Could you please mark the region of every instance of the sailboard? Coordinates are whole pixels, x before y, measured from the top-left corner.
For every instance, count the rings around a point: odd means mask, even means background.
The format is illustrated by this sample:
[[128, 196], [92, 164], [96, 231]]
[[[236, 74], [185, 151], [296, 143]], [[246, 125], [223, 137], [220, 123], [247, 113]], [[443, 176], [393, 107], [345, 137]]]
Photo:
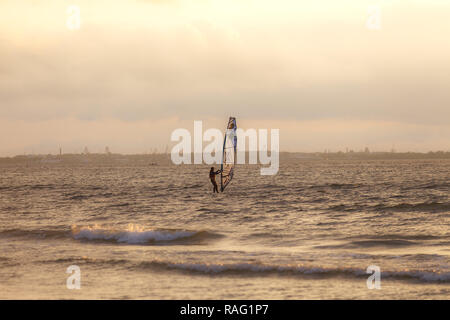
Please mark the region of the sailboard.
[[224, 139], [223, 148], [221, 168], [221, 192], [223, 192], [226, 187], [231, 181], [234, 174], [234, 170], [236, 162], [236, 154], [237, 138], [236, 131], [237, 129], [236, 120], [234, 117], [230, 117], [228, 123], [227, 128]]

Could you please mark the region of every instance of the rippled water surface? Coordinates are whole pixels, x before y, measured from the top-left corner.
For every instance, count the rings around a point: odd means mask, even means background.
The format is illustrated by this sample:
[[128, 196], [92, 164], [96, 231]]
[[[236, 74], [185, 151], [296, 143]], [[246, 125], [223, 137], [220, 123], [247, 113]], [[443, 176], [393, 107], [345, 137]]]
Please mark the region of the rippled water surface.
[[[349, 299], [381, 299], [385, 298], [426, 299], [450, 299], [450, 160], [431, 160], [355, 161], [302, 161], [281, 164], [279, 175], [272, 177], [259, 175], [259, 168], [252, 166], [238, 166], [234, 179], [223, 194], [213, 194], [208, 178], [209, 166], [96, 166], [92, 165], [68, 166], [9, 166], [0, 168], [0, 298], [98, 299], [109, 298], [134, 299]], [[81, 290], [66, 289], [67, 269], [72, 264], [81, 268]], [[368, 290], [366, 269], [372, 264], [381, 268], [381, 290]]]

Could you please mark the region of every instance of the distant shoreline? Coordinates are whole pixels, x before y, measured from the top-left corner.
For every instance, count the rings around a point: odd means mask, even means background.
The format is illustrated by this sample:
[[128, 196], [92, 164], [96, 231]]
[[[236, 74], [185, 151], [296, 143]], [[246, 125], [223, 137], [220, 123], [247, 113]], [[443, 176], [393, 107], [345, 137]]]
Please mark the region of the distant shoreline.
[[[151, 154], [108, 154], [92, 153], [90, 154], [32, 155], [19, 155], [11, 157], [0, 157], [0, 165], [9, 165], [20, 164], [29, 165], [38, 164], [42, 165], [63, 164], [128, 164], [159, 165], [164, 165], [171, 164], [170, 154], [163, 154], [159, 153]], [[426, 153], [412, 152], [316, 152], [312, 153], [300, 152], [280, 152], [280, 162], [288, 162], [306, 160], [417, 160], [450, 159], [450, 152], [438, 151], [431, 151]], [[248, 159], [248, 152], [245, 157]]]

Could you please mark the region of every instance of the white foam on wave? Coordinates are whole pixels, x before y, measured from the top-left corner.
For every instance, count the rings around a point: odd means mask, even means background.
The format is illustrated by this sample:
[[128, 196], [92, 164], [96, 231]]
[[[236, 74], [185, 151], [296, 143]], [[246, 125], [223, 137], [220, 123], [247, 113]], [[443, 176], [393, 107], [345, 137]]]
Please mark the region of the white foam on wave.
[[197, 234], [197, 232], [180, 230], [176, 231], [156, 230], [146, 230], [139, 226], [134, 225], [130, 225], [124, 230], [111, 229], [97, 226], [79, 227], [73, 226], [72, 231], [73, 237], [78, 240], [96, 240], [115, 241], [119, 243], [140, 244], [151, 242], [157, 242], [172, 241], [191, 237]]

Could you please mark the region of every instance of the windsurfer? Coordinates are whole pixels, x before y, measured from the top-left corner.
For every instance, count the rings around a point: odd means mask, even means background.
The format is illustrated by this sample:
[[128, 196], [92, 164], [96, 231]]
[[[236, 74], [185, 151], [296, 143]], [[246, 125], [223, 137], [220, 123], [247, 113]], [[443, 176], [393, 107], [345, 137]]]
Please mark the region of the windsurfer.
[[214, 167], [211, 167], [209, 175], [211, 182], [213, 185], [213, 193], [217, 192], [218, 193], [219, 193], [217, 184], [215, 178], [215, 176], [220, 173], [221, 173], [221, 170], [215, 171], [214, 172]]

